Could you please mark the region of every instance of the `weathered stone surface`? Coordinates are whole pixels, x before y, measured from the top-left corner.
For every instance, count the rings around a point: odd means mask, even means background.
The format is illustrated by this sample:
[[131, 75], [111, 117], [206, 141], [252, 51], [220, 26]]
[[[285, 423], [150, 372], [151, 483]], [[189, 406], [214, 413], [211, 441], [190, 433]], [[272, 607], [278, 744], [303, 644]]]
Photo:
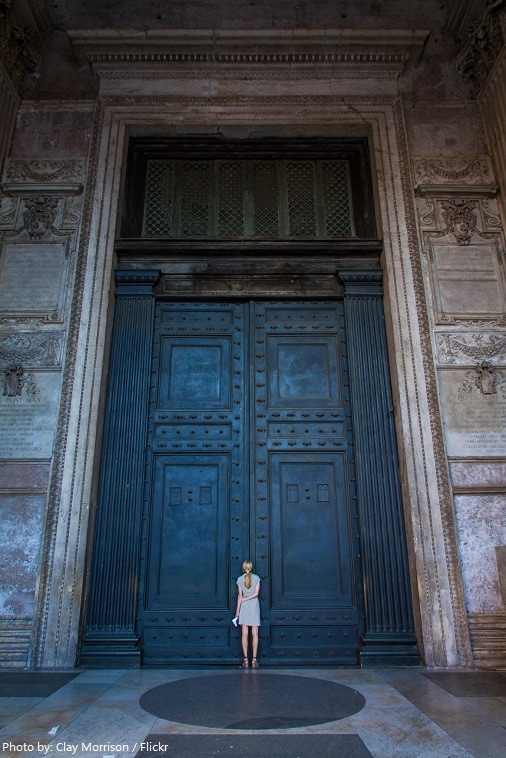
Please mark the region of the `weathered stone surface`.
[[0, 478], [2, 489], [35, 490], [45, 490], [48, 484], [50, 469], [49, 464], [45, 463], [27, 463], [15, 462], [11, 463], [3, 462], [0, 465]]
[[503, 607], [506, 606], [506, 545], [501, 545], [495, 547], [497, 566], [498, 570], [501, 593], [503, 602]]
[[452, 461], [450, 464], [452, 482], [455, 489], [465, 489], [477, 492], [484, 492], [490, 490], [503, 488], [506, 480], [506, 461], [486, 460], [464, 461]]
[[2, 524], [0, 535], [0, 616], [13, 617], [27, 617], [32, 616], [35, 590], [40, 559], [41, 532], [45, 495], [13, 494], [0, 494], [0, 520]]
[[486, 154], [486, 147], [478, 104], [472, 101], [453, 103], [449, 101], [432, 102], [415, 102], [407, 105], [404, 111], [406, 120], [407, 133], [412, 154], [419, 157], [430, 157], [436, 159], [441, 159], [458, 156], [462, 158]]
[[506, 498], [504, 494], [483, 496], [471, 495], [456, 497], [456, 508], [458, 535], [463, 567], [464, 582], [468, 611], [472, 613], [491, 613], [500, 610], [503, 605], [495, 548], [506, 543]]
[[24, 108], [18, 119], [18, 127], [15, 131], [10, 155], [20, 158], [39, 158], [44, 157], [50, 160], [65, 158], [75, 158], [87, 154], [90, 139], [93, 108], [92, 104], [80, 105], [76, 103], [67, 108], [55, 109], [43, 103], [33, 103], [29, 107]]

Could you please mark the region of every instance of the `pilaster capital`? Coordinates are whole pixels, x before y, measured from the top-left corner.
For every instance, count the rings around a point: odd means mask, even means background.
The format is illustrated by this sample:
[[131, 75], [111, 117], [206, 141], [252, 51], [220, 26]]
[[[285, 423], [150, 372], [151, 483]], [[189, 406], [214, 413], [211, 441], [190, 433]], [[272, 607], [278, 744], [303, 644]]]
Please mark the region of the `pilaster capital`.
[[345, 269], [337, 271], [337, 275], [345, 290], [345, 296], [382, 296], [382, 285], [383, 275], [381, 270], [377, 269]]
[[116, 289], [117, 296], [152, 296], [154, 287], [160, 278], [160, 270], [117, 269], [115, 273]]

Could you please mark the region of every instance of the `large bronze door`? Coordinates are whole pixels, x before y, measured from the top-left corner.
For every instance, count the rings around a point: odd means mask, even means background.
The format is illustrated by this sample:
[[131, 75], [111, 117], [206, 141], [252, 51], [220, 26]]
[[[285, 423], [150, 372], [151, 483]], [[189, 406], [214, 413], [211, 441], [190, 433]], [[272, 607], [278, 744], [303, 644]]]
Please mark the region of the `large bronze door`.
[[144, 664], [233, 662], [240, 657], [239, 632], [231, 625], [236, 595], [235, 581], [244, 558], [250, 558], [262, 580], [261, 603], [260, 658], [264, 663], [357, 664], [362, 605], [352, 435], [342, 301], [158, 303], [155, 316], [144, 522], [137, 629], [140, 637]]

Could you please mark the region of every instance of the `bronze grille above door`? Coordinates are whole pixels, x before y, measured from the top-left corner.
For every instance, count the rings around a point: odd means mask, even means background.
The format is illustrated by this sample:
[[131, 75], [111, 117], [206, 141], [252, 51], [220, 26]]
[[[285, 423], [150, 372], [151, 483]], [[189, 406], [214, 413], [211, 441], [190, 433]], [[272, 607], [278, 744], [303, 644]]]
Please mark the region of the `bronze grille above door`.
[[349, 167], [348, 160], [285, 160], [281, 161], [255, 160], [174, 160], [154, 159], [147, 162], [146, 192], [143, 219], [143, 237], [184, 237], [192, 236], [215, 237], [353, 237], [354, 233]]
[[346, 240], [373, 239], [375, 235], [372, 195], [368, 167], [366, 143], [329, 140], [309, 141], [272, 141], [169, 140], [157, 142], [139, 139], [131, 142], [122, 238], [161, 239], [256, 240], [260, 239], [307, 240]]

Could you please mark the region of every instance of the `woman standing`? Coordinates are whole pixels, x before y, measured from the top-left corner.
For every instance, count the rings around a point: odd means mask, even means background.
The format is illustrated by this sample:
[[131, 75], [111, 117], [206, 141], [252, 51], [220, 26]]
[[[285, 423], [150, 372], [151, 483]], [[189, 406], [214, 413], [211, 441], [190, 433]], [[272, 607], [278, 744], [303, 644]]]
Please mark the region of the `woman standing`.
[[260, 625], [260, 609], [258, 596], [260, 589], [260, 577], [252, 572], [253, 563], [247, 559], [242, 566], [243, 575], [237, 579], [238, 593], [236, 612], [236, 618], [242, 627], [242, 647], [244, 659], [241, 667], [245, 668], [249, 667], [248, 651], [249, 639], [249, 630], [251, 627], [252, 649], [252, 668], [258, 667], [257, 657], [258, 645], [258, 629]]

